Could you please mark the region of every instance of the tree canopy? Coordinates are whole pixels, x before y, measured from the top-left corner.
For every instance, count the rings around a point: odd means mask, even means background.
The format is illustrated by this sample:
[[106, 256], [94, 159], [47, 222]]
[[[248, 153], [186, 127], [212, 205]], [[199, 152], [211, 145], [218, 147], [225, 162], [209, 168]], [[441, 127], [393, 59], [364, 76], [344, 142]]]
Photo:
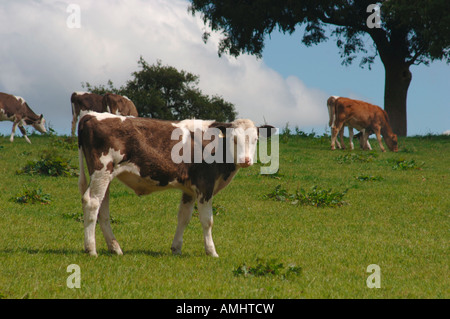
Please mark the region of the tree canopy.
[[[385, 68], [386, 73], [385, 92], [385, 108], [391, 119], [394, 131], [401, 135], [406, 135], [406, 103], [407, 93], [412, 77], [409, 66], [420, 64], [428, 64], [435, 60], [443, 60], [450, 64], [450, 0], [388, 0], [375, 2], [376, 6], [372, 6], [374, 0], [197, 0], [191, 0], [190, 10], [193, 14], [200, 13], [204, 22], [211, 30], [221, 32], [223, 37], [220, 41], [218, 49], [219, 55], [226, 53], [235, 56], [247, 53], [262, 57], [265, 38], [275, 30], [289, 34], [295, 32], [300, 26], [304, 26], [303, 45], [310, 46], [334, 38], [339, 49], [343, 65], [349, 65], [360, 55], [360, 66], [371, 65], [378, 54]], [[203, 37], [206, 42], [211, 33], [206, 30]], [[367, 42], [367, 35], [373, 40]], [[375, 12], [378, 7], [379, 16]]]
[[119, 88], [114, 87], [113, 82], [109, 80], [106, 85], [92, 86], [89, 82], [82, 84], [90, 92], [100, 94], [104, 94], [108, 92], [114, 93], [126, 96], [132, 100], [136, 107], [140, 116], [162, 119], [175, 120], [180, 120], [188, 118], [207, 119], [213, 119], [217, 121], [233, 121], [236, 117], [237, 113], [232, 103], [225, 101], [222, 97], [215, 95], [211, 97], [203, 94], [197, 86], [199, 82], [199, 77], [191, 73], [184, 71], [180, 71], [171, 66], [164, 66], [160, 60], [155, 65], [150, 65], [141, 57], [138, 63], [141, 69], [132, 73], [132, 79]]

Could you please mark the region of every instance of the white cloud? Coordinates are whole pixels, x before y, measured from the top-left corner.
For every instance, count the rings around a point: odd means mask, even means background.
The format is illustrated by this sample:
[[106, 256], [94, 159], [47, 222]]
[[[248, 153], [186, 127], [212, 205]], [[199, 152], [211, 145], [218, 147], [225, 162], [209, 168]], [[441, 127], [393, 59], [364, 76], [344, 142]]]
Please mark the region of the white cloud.
[[[23, 96], [37, 113], [42, 113], [59, 133], [69, 134], [71, 120], [69, 99], [72, 92], [81, 90], [81, 81], [104, 85], [109, 78], [118, 86], [124, 83], [137, 68], [137, 61], [141, 54], [149, 64], [161, 59], [163, 63], [200, 75], [200, 86], [204, 93], [211, 95], [216, 94], [235, 104], [240, 117], [250, 118], [261, 124], [264, 117], [269, 123], [282, 128], [288, 121], [293, 126], [308, 127], [317, 126], [323, 129], [328, 117], [325, 104], [327, 95], [319, 90], [307, 88], [299, 77], [284, 78], [253, 56], [243, 55], [237, 59], [225, 56], [219, 58], [217, 54], [217, 44], [219, 36], [214, 34], [205, 45], [201, 38], [204, 27], [199, 16], [193, 17], [187, 10], [188, 2], [183, 0], [164, 1], [160, 0], [95, 1], [81, 0], [77, 1], [81, 9], [81, 29], [69, 29], [65, 23], [69, 15], [66, 10], [71, 1], [10, 1], [0, 7], [0, 91]], [[10, 125], [0, 124], [2, 133], [9, 132]]]

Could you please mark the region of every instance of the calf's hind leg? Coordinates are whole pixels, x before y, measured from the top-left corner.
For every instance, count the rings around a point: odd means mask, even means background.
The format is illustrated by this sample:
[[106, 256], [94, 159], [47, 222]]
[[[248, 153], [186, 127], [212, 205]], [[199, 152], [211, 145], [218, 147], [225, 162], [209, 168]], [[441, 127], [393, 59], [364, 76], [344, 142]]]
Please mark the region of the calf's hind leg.
[[100, 226], [108, 247], [109, 251], [118, 255], [123, 255], [122, 251], [119, 244], [113, 234], [112, 229], [110, 223], [109, 200], [109, 185], [106, 191], [105, 195], [99, 210], [99, 214], [98, 218]]
[[[343, 124], [338, 124], [340, 125], [334, 126], [332, 127], [331, 134], [332, 132], [331, 141], [331, 150], [335, 150], [335, 146], [337, 142], [339, 145], [339, 142], [337, 141], [337, 137], [343, 127]], [[345, 147], [345, 145], [342, 145], [342, 147]]]
[[92, 175], [90, 184], [88, 188], [84, 194], [82, 198], [82, 203], [84, 214], [84, 246], [86, 252], [93, 256], [97, 256], [96, 248], [95, 235], [95, 229], [98, 216], [99, 212], [101, 206], [107, 190], [109, 186], [110, 180], [108, 176], [99, 178], [97, 172]]
[[190, 221], [194, 208], [195, 198], [186, 194], [183, 194], [180, 204], [178, 214], [178, 223], [175, 235], [172, 244], [171, 249], [173, 254], [177, 255], [181, 254], [182, 245], [183, 241], [183, 234], [186, 227]]

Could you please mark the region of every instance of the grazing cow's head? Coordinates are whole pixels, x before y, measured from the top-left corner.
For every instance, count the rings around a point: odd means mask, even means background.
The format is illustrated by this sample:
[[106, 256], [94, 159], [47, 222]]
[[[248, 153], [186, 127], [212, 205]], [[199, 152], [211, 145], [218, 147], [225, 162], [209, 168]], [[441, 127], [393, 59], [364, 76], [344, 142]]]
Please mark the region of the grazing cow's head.
[[384, 139], [389, 149], [394, 152], [398, 152], [398, 142], [397, 135], [393, 133], [384, 137]]
[[27, 124], [32, 125], [35, 129], [41, 133], [46, 133], [47, 131], [45, 127], [45, 120], [42, 114], [41, 114], [37, 120], [31, 120], [27, 119], [26, 122]]

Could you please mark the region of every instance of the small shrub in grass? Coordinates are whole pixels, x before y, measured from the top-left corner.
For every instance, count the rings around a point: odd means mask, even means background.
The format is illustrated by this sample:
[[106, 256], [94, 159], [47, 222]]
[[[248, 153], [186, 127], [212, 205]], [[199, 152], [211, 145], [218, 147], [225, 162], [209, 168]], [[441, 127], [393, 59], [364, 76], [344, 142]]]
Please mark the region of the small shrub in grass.
[[294, 265], [288, 265], [286, 268], [283, 263], [280, 262], [276, 259], [271, 259], [267, 261], [258, 258], [256, 261], [256, 265], [249, 266], [244, 263], [240, 265], [232, 271], [235, 276], [242, 276], [246, 277], [251, 276], [259, 277], [266, 276], [277, 276], [283, 279], [287, 279], [293, 275], [300, 275], [302, 268]]
[[273, 191], [263, 196], [263, 198], [268, 199], [272, 199], [278, 201], [290, 201], [295, 199], [295, 197], [294, 195], [290, 193], [280, 185], [277, 185]]
[[304, 138], [315, 138], [316, 136], [316, 132], [315, 134], [314, 129], [311, 133], [307, 133], [301, 130], [300, 129], [297, 125], [295, 128], [295, 136], [301, 137]]
[[[296, 194], [296, 198], [300, 204], [305, 205], [309, 205], [319, 207], [338, 207], [344, 205], [343, 197], [344, 197], [348, 190], [348, 188], [342, 192], [334, 192], [330, 189], [320, 189], [319, 190], [317, 186], [313, 186], [310, 192], [306, 192], [305, 190], [301, 189]], [[291, 204], [297, 204], [295, 201]]]
[[343, 205], [347, 202], [343, 201], [343, 199], [348, 190], [348, 188], [342, 192], [334, 192], [330, 189], [320, 189], [316, 186], [313, 186], [310, 191], [306, 191], [303, 189], [298, 190], [294, 193], [290, 193], [285, 189], [278, 185], [275, 190], [268, 194], [264, 195], [264, 198], [269, 199], [280, 201], [289, 202], [293, 205], [300, 205], [320, 207], [338, 207]]
[[421, 170], [424, 164], [423, 162], [419, 164], [414, 161], [416, 160], [397, 159], [391, 161], [394, 163], [392, 169], [397, 170], [405, 170], [416, 169]]
[[280, 139], [282, 143], [287, 143], [289, 139], [289, 138], [292, 134], [290, 129], [289, 127], [289, 123], [286, 123], [286, 124], [282, 131], [280, 135]]
[[10, 198], [10, 201], [17, 203], [24, 204], [49, 204], [51, 200], [51, 196], [48, 194], [43, 193], [41, 189], [36, 189], [25, 189], [23, 193], [17, 195]]
[[54, 137], [51, 143], [51, 146], [61, 148], [67, 150], [77, 150], [78, 148], [77, 138], [70, 137], [58, 136], [59, 137]]
[[42, 154], [40, 160], [34, 161], [28, 161], [27, 165], [15, 173], [22, 175], [24, 174], [29, 175], [37, 175], [54, 176], [52, 177], [60, 176], [67, 177], [72, 176], [76, 176], [79, 174], [76, 172], [77, 168], [71, 167], [69, 163], [69, 160], [59, 155], [52, 152], [47, 151]]
[[383, 177], [379, 176], [363, 175], [359, 175], [361, 176], [357, 176], [354, 178], [360, 181], [379, 181], [383, 180]]

